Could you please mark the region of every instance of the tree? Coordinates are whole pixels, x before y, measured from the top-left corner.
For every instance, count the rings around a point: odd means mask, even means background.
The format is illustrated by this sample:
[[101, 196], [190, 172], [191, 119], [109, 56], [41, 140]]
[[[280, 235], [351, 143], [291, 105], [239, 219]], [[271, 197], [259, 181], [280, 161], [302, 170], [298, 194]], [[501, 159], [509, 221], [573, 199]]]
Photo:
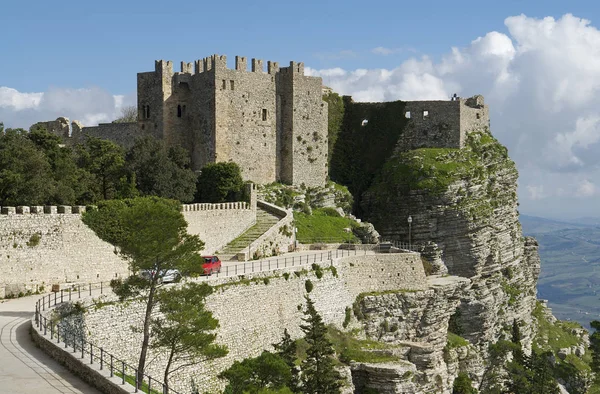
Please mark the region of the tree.
[[296, 357], [297, 347], [295, 341], [292, 340], [286, 327], [284, 330], [284, 334], [280, 342], [273, 345], [275, 349], [277, 354], [284, 360], [290, 369], [292, 375], [290, 381], [288, 385], [291, 390], [295, 392], [299, 392], [300, 388], [300, 383], [299, 370], [296, 364]]
[[32, 141], [27, 138], [27, 131], [22, 129], [8, 129], [0, 135], [0, 205], [4, 206], [27, 205], [41, 205], [49, 203], [55, 188], [50, 165], [44, 153], [39, 150]]
[[124, 175], [124, 166], [125, 162], [123, 149], [118, 145], [111, 141], [101, 139], [93, 137], [88, 137], [84, 146], [79, 149], [79, 156], [80, 166], [88, 170], [96, 178], [98, 187], [98, 193], [104, 200], [121, 197], [118, 192], [122, 187]]
[[[105, 201], [98, 205], [98, 209], [86, 212], [83, 216], [83, 222], [93, 229], [100, 238], [116, 246], [119, 254], [128, 260], [130, 269], [135, 274], [124, 281], [117, 280], [110, 282], [113, 289], [121, 300], [132, 297], [142, 301], [146, 305], [142, 331], [143, 338], [138, 366], [138, 381], [142, 382], [150, 339], [151, 316], [157, 301], [156, 294], [161, 285], [161, 279], [169, 268], [185, 271], [203, 264], [199, 252], [205, 246], [198, 236], [187, 234], [187, 224], [180, 210], [180, 204], [173, 200], [168, 200], [155, 197], [140, 197], [133, 199]], [[157, 273], [147, 280], [136, 275], [143, 270], [152, 270]]]
[[226, 346], [214, 344], [217, 334], [210, 332], [218, 328], [218, 320], [213, 317], [211, 312], [205, 309], [205, 298], [212, 293], [212, 288], [207, 284], [189, 283], [182, 287], [174, 287], [167, 289], [161, 289], [157, 294], [157, 300], [163, 317], [152, 319], [152, 331], [153, 339], [150, 348], [162, 348], [167, 350], [168, 356], [164, 374], [164, 383], [168, 388], [170, 375], [180, 369], [201, 362], [225, 356], [227, 352]]
[[240, 168], [236, 163], [232, 162], [222, 163], [209, 163], [202, 169], [197, 184], [197, 191], [196, 200], [200, 202], [217, 203], [229, 201], [233, 201], [240, 196], [244, 184]]
[[477, 390], [472, 386], [472, 381], [467, 373], [463, 372], [460, 372], [457, 377], [454, 381], [452, 394], [477, 394]]
[[190, 161], [188, 152], [180, 147], [173, 147], [166, 149], [163, 142], [150, 136], [146, 136], [137, 140], [127, 154], [126, 159], [128, 168], [135, 176], [137, 188], [143, 195], [154, 195], [178, 200], [184, 202], [192, 202], [196, 189], [197, 174], [190, 168]]
[[136, 106], [128, 106], [121, 108], [121, 116], [113, 121], [113, 123], [128, 123], [137, 122], [138, 113], [137, 108]]
[[327, 337], [327, 329], [310, 298], [306, 296], [306, 306], [304, 324], [300, 326], [305, 335], [305, 339], [308, 345], [307, 354], [306, 359], [302, 361], [302, 392], [309, 394], [327, 394], [340, 393], [341, 383], [340, 384], [341, 376], [334, 366], [334, 360], [333, 356], [335, 353], [332, 344]]
[[252, 394], [265, 393], [264, 389], [272, 390], [270, 392], [287, 392], [278, 390], [289, 389], [287, 385], [291, 379], [291, 372], [289, 367], [281, 356], [265, 351], [261, 355], [255, 358], [248, 358], [241, 361], [235, 361], [233, 365], [228, 369], [219, 374], [220, 378], [228, 379], [229, 383], [226, 387], [224, 393], [227, 394], [248, 393]]

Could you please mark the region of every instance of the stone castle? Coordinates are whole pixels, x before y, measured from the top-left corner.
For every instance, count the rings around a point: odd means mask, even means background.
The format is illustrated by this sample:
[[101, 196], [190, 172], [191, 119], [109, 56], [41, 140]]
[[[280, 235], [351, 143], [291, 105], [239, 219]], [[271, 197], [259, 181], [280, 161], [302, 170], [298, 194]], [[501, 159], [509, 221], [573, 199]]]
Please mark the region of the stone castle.
[[[181, 72], [173, 72], [172, 61], [157, 60], [154, 71], [137, 74], [137, 121], [129, 123], [107, 123], [92, 127], [83, 127], [76, 121], [71, 123], [64, 117], [51, 122], [41, 122], [48, 130], [59, 135], [71, 143], [77, 143], [86, 135], [112, 140], [126, 147], [132, 146], [136, 138], [147, 134], [166, 141], [168, 145], [180, 145], [189, 151], [193, 170], [199, 170], [208, 163], [233, 161], [239, 164], [244, 178], [260, 184], [279, 182], [296, 185], [323, 186], [328, 178], [328, 108], [321, 95], [329, 89], [323, 86], [321, 78], [304, 75], [304, 63], [293, 62], [287, 67], [280, 67], [278, 63], [269, 61], [265, 73], [263, 60], [252, 59], [249, 71], [247, 58], [235, 56], [235, 69], [228, 69], [226, 56], [214, 55], [191, 63], [181, 62]], [[410, 119], [403, 131], [397, 145], [400, 150], [427, 147], [463, 148], [467, 132], [489, 127], [489, 112], [482, 95], [464, 99], [455, 96], [450, 100], [428, 101], [409, 101], [405, 103], [405, 113], [397, 116]], [[370, 105], [383, 105], [387, 103], [360, 103], [365, 105], [367, 115]]]

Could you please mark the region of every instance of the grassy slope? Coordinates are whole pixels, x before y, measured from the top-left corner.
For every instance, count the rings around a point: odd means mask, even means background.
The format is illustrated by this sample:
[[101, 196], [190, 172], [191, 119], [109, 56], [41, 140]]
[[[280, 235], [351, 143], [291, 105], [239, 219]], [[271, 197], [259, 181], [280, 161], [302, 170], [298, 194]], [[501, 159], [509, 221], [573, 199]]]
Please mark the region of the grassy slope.
[[340, 242], [354, 242], [357, 238], [351, 233], [344, 231], [345, 228], [353, 228], [357, 223], [347, 217], [330, 216], [322, 209], [314, 209], [311, 216], [301, 212], [295, 212], [294, 217], [298, 233], [298, 241], [302, 243], [325, 242], [335, 243]]

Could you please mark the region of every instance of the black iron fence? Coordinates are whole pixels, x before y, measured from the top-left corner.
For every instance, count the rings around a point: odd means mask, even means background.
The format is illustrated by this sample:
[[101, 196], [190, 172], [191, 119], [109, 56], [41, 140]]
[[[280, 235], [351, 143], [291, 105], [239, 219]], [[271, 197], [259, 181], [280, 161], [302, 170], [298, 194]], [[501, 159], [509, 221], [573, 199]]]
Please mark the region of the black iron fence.
[[73, 299], [79, 299], [87, 295], [91, 296], [93, 288], [98, 289], [102, 295], [108, 286], [104, 282], [82, 285], [44, 296], [36, 302], [35, 324], [40, 333], [46, 336], [50, 335], [50, 341], [56, 341], [56, 346], [63, 346], [74, 354], [81, 354], [82, 363], [89, 357], [89, 364], [98, 364], [100, 370], [108, 370], [111, 377], [119, 377], [122, 385], [129, 384], [134, 387], [134, 392], [143, 392], [151, 394], [181, 394], [162, 382], [144, 373], [142, 381], [136, 379], [138, 370], [134, 367], [110, 353], [86, 340], [83, 332], [77, 332], [64, 323], [54, 321], [41, 314], [47, 309]]

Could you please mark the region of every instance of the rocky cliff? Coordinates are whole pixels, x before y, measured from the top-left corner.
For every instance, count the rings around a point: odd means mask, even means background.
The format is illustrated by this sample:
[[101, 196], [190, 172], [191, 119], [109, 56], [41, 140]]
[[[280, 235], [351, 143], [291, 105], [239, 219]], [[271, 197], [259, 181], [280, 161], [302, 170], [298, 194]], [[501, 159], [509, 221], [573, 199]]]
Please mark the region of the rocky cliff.
[[[523, 237], [518, 219], [516, 187], [518, 173], [505, 148], [487, 131], [469, 133], [465, 149], [429, 148], [396, 153], [386, 164], [362, 199], [361, 204], [366, 219], [373, 223], [383, 238], [409, 242], [409, 225], [406, 219], [411, 216], [411, 243], [423, 246], [424, 256], [437, 256], [449, 274], [469, 278], [471, 283], [458, 294], [453, 290], [438, 290], [444, 296], [429, 298], [429, 302], [438, 302], [445, 298], [444, 307], [434, 307], [439, 314], [426, 326], [421, 319], [414, 338], [395, 336], [382, 337], [391, 342], [418, 338], [437, 353], [436, 362], [429, 365], [423, 377], [426, 388], [431, 387], [429, 378], [445, 368], [467, 372], [475, 382], [480, 382], [485, 371], [480, 360], [486, 358], [489, 344], [502, 339], [510, 339], [510, 332], [514, 321], [521, 327], [522, 343], [526, 353], [531, 351], [533, 332], [532, 315], [536, 299], [536, 285], [540, 264], [535, 240]], [[445, 361], [438, 353], [445, 347], [445, 334], [449, 319], [453, 330], [471, 343], [476, 361], [470, 365], [460, 361], [460, 352], [446, 350]], [[442, 392], [451, 387], [447, 374], [439, 372], [437, 386]], [[378, 305], [386, 305], [387, 299], [382, 298], [371, 301]], [[414, 314], [414, 306], [412, 311], [404, 311], [398, 315]], [[395, 303], [397, 309], [405, 303]], [[434, 306], [428, 305], [429, 314]], [[367, 324], [366, 332], [372, 334]]]

